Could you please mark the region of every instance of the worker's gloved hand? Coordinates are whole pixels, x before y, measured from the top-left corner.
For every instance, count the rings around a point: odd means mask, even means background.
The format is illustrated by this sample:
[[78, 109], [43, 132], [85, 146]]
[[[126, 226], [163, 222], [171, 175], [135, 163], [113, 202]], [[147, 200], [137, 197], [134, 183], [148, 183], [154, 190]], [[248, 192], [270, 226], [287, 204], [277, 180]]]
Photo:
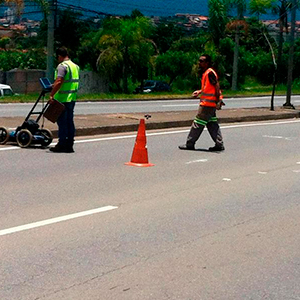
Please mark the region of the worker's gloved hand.
[[48, 101], [49, 106], [50, 105], [54, 103], [54, 100], [52, 96], [51, 95], [49, 100]]
[[192, 95], [192, 96], [196, 98], [197, 97], [201, 94], [202, 90], [197, 90], [193, 92]]
[[223, 105], [224, 107], [225, 105], [225, 104], [221, 99], [218, 103], [217, 101], [216, 108], [217, 110], [221, 110]]

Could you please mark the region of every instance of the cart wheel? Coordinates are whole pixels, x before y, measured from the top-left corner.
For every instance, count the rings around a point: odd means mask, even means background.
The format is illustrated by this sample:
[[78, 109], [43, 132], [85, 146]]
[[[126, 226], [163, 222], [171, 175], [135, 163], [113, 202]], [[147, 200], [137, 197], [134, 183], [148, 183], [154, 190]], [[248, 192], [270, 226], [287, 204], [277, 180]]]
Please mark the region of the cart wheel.
[[17, 134], [16, 139], [18, 146], [23, 147], [21, 148], [25, 148], [27, 147], [31, 144], [33, 136], [32, 135], [30, 131], [26, 129], [21, 129]]
[[8, 129], [4, 127], [0, 127], [0, 144], [2, 145], [6, 143], [8, 141], [9, 137], [9, 133]]
[[45, 147], [51, 144], [52, 140], [53, 140], [53, 136], [50, 130], [49, 130], [45, 128], [44, 129], [40, 129], [39, 131], [44, 138], [45, 139], [41, 141], [41, 145], [44, 147]]

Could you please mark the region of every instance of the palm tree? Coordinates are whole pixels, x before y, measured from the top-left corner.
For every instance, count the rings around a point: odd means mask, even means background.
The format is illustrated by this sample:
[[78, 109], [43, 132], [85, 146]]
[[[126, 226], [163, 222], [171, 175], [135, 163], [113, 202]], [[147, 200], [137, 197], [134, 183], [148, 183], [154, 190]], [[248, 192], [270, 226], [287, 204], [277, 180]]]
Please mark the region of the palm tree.
[[272, 7], [273, 2], [276, 2], [273, 0], [250, 0], [249, 7], [250, 14], [255, 14], [259, 20], [261, 14], [266, 14], [268, 9], [271, 9]]
[[244, 18], [244, 14], [246, 10], [246, 1], [244, 0], [228, 0], [229, 5], [232, 7], [237, 9], [237, 18], [228, 26], [233, 27], [235, 27], [235, 43], [234, 54], [233, 71], [232, 86], [232, 90], [237, 90], [238, 84], [238, 70], [239, 50], [239, 46], [240, 32], [243, 27], [244, 21], [243, 23]]
[[148, 18], [144, 17], [138, 17], [134, 18], [121, 18], [123, 19], [111, 18], [104, 23], [102, 35], [99, 41], [100, 54], [97, 61], [98, 69], [107, 74], [110, 79], [114, 80], [118, 87], [121, 79], [123, 83], [122, 87], [123, 93], [128, 93], [128, 79], [129, 75], [134, 73], [137, 74], [142, 67], [147, 67], [150, 61], [150, 58], [152, 54], [153, 44], [148, 38], [151, 32], [152, 26]]
[[225, 35], [225, 29], [226, 25], [228, 22], [228, 5], [227, 0], [209, 0], [208, 6], [209, 8], [209, 32], [213, 41], [217, 48], [219, 45], [220, 39], [222, 39]]
[[[21, 12], [24, 8], [25, 4], [25, 0], [0, 0], [0, 4], [16, 5], [18, 13], [22, 13]], [[47, 13], [48, 11], [48, 6], [49, 8], [48, 1], [46, 0], [29, 0], [32, 2], [36, 3], [41, 9], [44, 13]]]
[[273, 4], [272, 12], [280, 17], [278, 18], [279, 24], [279, 28], [278, 51], [277, 59], [278, 65], [278, 72], [277, 76], [279, 82], [283, 79], [281, 77], [282, 61], [282, 57], [283, 47], [284, 37], [283, 39], [284, 32], [288, 33], [288, 11], [291, 7], [291, 1], [283, 0], [279, 0], [279, 4]]

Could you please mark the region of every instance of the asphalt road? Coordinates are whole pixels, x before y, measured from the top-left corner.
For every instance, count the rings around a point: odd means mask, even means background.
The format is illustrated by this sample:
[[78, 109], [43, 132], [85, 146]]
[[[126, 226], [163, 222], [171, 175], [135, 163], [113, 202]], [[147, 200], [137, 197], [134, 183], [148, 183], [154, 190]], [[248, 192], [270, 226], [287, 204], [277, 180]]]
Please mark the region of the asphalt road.
[[124, 166], [131, 156], [135, 135], [109, 135], [77, 140], [74, 154], [56, 154], [40, 149], [23, 149], [0, 145], [1, 168], [0, 173], [1, 187], [0, 208], [0, 300], [62, 299], [83, 300], [157, 300], [178, 299], [183, 300], [266, 299], [275, 300], [300, 299], [300, 240], [299, 229], [300, 223], [299, 194], [300, 158], [299, 154], [300, 142], [299, 132], [300, 120], [276, 122], [222, 125], [226, 151], [221, 153], [210, 153], [204, 150], [213, 145], [206, 131], [198, 142], [198, 151], [181, 151], [176, 147], [185, 141], [187, 129], [147, 132], [149, 159], [155, 166], [147, 168]]
[[[75, 113], [78, 114], [96, 114], [119, 113], [128, 113], [143, 112], [147, 113], [154, 112], [196, 110], [199, 104], [199, 99], [193, 99], [189, 100], [186, 99], [182, 100], [167, 100], [145, 101], [126, 101], [104, 102], [81, 102], [76, 104]], [[222, 109], [237, 108], [270, 107], [270, 96], [266, 97], [240, 98], [229, 98], [225, 100], [226, 106]], [[0, 117], [26, 116], [29, 112], [33, 105], [34, 104], [26, 104], [0, 104]], [[282, 106], [286, 100], [286, 96], [276, 96], [274, 103], [275, 106]], [[300, 96], [292, 96], [292, 103], [295, 105], [299, 105], [300, 101]], [[42, 109], [41, 108], [40, 104], [37, 109], [38, 110]]]

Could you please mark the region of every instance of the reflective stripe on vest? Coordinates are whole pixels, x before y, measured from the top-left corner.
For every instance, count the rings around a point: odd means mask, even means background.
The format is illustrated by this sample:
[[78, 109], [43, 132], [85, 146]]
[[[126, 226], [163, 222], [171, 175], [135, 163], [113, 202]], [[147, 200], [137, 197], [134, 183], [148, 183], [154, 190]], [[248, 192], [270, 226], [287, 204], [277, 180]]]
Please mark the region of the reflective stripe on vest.
[[[216, 107], [216, 103], [217, 99], [215, 94], [216, 92], [215, 86], [210, 83], [208, 76], [208, 75], [211, 71], [215, 75], [217, 80], [218, 80], [218, 77], [216, 73], [212, 68], [208, 68], [204, 73], [202, 77], [202, 91], [200, 97], [200, 105], [203, 106]], [[223, 98], [220, 94], [220, 100]]]
[[[67, 72], [64, 78], [64, 81], [59, 91], [55, 94], [54, 98], [60, 102], [65, 103], [63, 102], [67, 102], [76, 101], [77, 93], [79, 85], [79, 67], [70, 60], [66, 60], [68, 61], [64, 61], [59, 65], [63, 65], [67, 68]], [[55, 80], [57, 77], [57, 71], [56, 69], [55, 76]]]

